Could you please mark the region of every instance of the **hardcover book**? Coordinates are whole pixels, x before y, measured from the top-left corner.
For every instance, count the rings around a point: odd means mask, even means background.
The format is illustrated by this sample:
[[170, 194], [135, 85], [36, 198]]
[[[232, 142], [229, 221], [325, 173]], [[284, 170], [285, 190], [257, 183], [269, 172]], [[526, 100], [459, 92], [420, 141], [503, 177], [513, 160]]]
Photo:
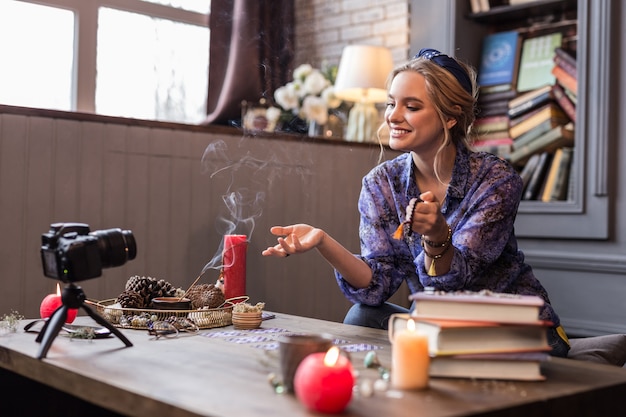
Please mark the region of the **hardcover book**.
[[542, 381], [546, 379], [541, 370], [541, 364], [551, 359], [547, 352], [531, 352], [505, 353], [438, 356], [431, 358], [429, 370], [429, 376], [434, 377], [484, 379], [526, 381]]
[[487, 35], [483, 40], [481, 61], [478, 76], [478, 84], [482, 87], [486, 87], [498, 85], [503, 85], [510, 86], [510, 89], [514, 89], [516, 83], [519, 51], [519, 33], [516, 31], [507, 31], [503, 32], [498, 32]]
[[577, 78], [577, 60], [573, 53], [561, 47], [555, 48], [555, 63], [560, 66], [561, 66], [571, 75], [575, 78]]
[[528, 113], [528, 117], [521, 116], [518, 120], [511, 120], [511, 125], [509, 129], [510, 136], [514, 139], [518, 137], [522, 134], [528, 131], [534, 127], [547, 120], [551, 120], [556, 124], [566, 124], [570, 120], [560, 107], [554, 102], [550, 102], [532, 112]]
[[508, 104], [508, 115], [511, 119], [517, 117], [539, 107], [554, 99], [551, 85], [547, 85], [526, 93], [518, 97], [512, 106], [511, 101]]
[[392, 315], [389, 328], [391, 341], [393, 339], [393, 333], [407, 328], [407, 322], [410, 318], [414, 321], [416, 333], [428, 336], [429, 352], [430, 356], [441, 356], [480, 353], [549, 351], [550, 347], [547, 341], [547, 328], [551, 323], [538, 320], [525, 323], [502, 323], [494, 321], [451, 320], [424, 318], [411, 314]]
[[[543, 201], [562, 201], [566, 200], [569, 186], [569, 176], [571, 168], [571, 163], [573, 155], [573, 148], [569, 147], [563, 147], [558, 150], [559, 154], [558, 160], [559, 164], [555, 168], [554, 180], [549, 190], [549, 193], [544, 191], [543, 197]], [[555, 153], [555, 160], [557, 155]]]
[[514, 150], [509, 156], [509, 162], [514, 165], [523, 163], [533, 154], [539, 152], [554, 152], [561, 147], [572, 147], [574, 144], [574, 133], [573, 124], [569, 123], [562, 126], [557, 126], [546, 133], [520, 148]]
[[445, 319], [485, 320], [490, 321], [497, 317], [498, 321], [514, 323], [536, 321], [539, 316], [539, 310], [544, 304], [543, 299], [537, 296], [499, 293], [489, 291], [473, 292], [466, 291], [456, 292], [426, 291], [412, 294], [408, 298], [415, 303], [413, 313], [421, 317], [431, 317]]
[[541, 152], [536, 168], [534, 170], [530, 180], [522, 198], [524, 200], [536, 200], [539, 194], [540, 190], [545, 178], [551, 159], [551, 154], [547, 152]]
[[555, 123], [551, 120], [547, 120], [532, 128], [526, 132], [514, 139], [513, 148], [515, 149], [519, 149], [538, 137], [546, 133], [553, 128], [556, 127]]
[[563, 110], [565, 112], [572, 122], [576, 123], [576, 107], [574, 103], [570, 99], [563, 88], [558, 82], [552, 86], [552, 93], [556, 101]]
[[552, 73], [554, 62], [555, 49], [561, 45], [562, 35], [559, 31], [549, 34], [525, 39], [523, 42], [517, 84], [517, 91], [522, 92], [529, 91], [545, 85], [552, 85], [556, 79]]
[[558, 66], [554, 66], [551, 72], [555, 77], [557, 82], [570, 91], [575, 94], [577, 94], [577, 79], [572, 76], [565, 71], [562, 67]]

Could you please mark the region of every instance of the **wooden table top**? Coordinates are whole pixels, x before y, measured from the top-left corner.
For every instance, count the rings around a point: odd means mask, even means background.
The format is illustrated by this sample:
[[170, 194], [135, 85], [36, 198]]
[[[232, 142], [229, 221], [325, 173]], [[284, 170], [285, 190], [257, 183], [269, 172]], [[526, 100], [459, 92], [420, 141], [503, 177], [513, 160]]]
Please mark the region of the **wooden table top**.
[[[48, 385], [102, 407], [124, 415], [181, 417], [200, 416], [288, 416], [313, 415], [291, 394], [276, 394], [268, 381], [268, 375], [273, 372], [279, 375], [277, 336], [291, 332], [324, 333], [334, 335], [337, 344], [348, 350], [360, 378], [376, 379], [378, 371], [363, 367], [364, 350], [375, 348], [383, 365], [390, 367], [390, 344], [384, 331], [276, 313], [276, 318], [264, 321], [259, 331], [235, 331], [232, 326], [203, 330], [194, 336], [182, 335], [178, 338], [153, 340], [145, 330], [121, 330], [135, 346], [127, 347], [116, 337], [92, 340], [71, 339], [62, 332], [56, 337], [44, 360], [36, 359], [41, 344], [35, 342], [36, 335], [22, 331], [25, 320], [17, 333], [0, 335], [0, 366], [37, 382]], [[546, 381], [532, 382], [431, 378], [429, 388], [422, 391], [397, 391], [377, 392], [371, 397], [354, 396], [343, 416], [392, 416], [419, 415], [423, 417], [504, 415], [509, 416], [581, 416], [626, 415], [626, 373], [623, 369], [594, 363], [554, 358], [544, 365]], [[78, 317], [77, 323], [95, 325], [89, 317]]]

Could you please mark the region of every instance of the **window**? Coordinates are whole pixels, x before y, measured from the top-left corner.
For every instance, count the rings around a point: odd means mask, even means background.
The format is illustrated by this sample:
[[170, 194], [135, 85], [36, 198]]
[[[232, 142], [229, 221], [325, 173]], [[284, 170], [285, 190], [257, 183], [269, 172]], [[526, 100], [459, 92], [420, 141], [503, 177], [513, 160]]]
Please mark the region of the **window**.
[[40, 0], [36, 2], [11, 0], [0, 2], [0, 54], [3, 63], [0, 67], [0, 104], [84, 112], [123, 117], [196, 124], [206, 116], [206, 100], [208, 84], [209, 38], [208, 20], [211, 0], [90, 0]]

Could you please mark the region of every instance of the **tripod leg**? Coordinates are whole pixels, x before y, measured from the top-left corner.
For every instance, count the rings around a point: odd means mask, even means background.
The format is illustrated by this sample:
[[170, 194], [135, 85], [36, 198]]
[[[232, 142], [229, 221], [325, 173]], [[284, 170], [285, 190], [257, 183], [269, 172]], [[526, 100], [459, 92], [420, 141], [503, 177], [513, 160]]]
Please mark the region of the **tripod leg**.
[[64, 324], [67, 318], [68, 307], [62, 304], [52, 315], [45, 324], [44, 327], [40, 333], [41, 339], [39, 336], [37, 340], [42, 342], [37, 358], [41, 359], [45, 357], [52, 343]]
[[119, 330], [85, 304], [82, 304], [81, 307], [87, 312], [90, 317], [96, 321], [96, 322], [109, 330], [115, 335], [128, 347], [134, 346]]

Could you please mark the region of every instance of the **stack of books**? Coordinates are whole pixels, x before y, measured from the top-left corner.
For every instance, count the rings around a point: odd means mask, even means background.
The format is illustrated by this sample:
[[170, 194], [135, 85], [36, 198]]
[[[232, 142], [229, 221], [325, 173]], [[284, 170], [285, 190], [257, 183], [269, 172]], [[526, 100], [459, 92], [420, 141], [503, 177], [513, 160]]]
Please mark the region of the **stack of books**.
[[416, 331], [428, 335], [431, 360], [429, 373], [431, 377], [442, 377], [513, 380], [530, 380], [537, 381], [546, 379], [541, 370], [541, 363], [549, 359], [550, 348], [547, 339], [547, 328], [552, 324], [539, 319], [539, 310], [545, 303], [540, 297], [489, 292], [456, 292], [452, 293], [427, 291], [413, 294], [409, 297], [416, 304], [412, 314], [394, 315], [390, 327], [391, 332], [406, 328], [406, 322], [411, 319], [415, 322]]

